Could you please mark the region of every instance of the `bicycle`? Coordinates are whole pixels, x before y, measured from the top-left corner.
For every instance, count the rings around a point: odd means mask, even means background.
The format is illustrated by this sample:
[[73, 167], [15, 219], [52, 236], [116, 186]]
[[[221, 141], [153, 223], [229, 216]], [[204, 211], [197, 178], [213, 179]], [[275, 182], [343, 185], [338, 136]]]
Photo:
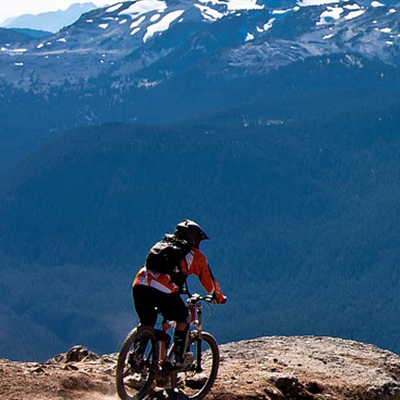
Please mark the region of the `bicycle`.
[[152, 392], [156, 393], [158, 388], [170, 390], [175, 396], [178, 392], [185, 398], [192, 400], [201, 400], [207, 395], [213, 385], [217, 375], [219, 366], [219, 351], [217, 343], [213, 336], [209, 333], [202, 331], [202, 301], [213, 302], [211, 295], [204, 296], [187, 293], [189, 297], [187, 301], [191, 319], [189, 337], [183, 364], [179, 367], [174, 366], [173, 360], [174, 356], [174, 344], [170, 345], [171, 337], [167, 332], [173, 325], [169, 322], [163, 319], [161, 331], [150, 326], [140, 325], [132, 330], [127, 336], [119, 353], [116, 374], [116, 382], [117, 392], [121, 400], [141, 400]]

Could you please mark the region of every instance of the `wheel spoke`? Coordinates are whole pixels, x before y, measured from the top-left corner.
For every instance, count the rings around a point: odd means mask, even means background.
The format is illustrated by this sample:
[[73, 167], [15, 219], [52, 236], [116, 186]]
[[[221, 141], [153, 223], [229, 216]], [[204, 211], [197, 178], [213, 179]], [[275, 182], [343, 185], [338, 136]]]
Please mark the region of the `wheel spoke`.
[[119, 355], [117, 366], [116, 382], [118, 395], [123, 400], [142, 400], [150, 390], [154, 379], [155, 373], [153, 366], [154, 361], [157, 357], [157, 350], [155, 334], [153, 330], [148, 328], [136, 328], [126, 338]]
[[204, 333], [202, 336], [201, 345], [197, 342], [197, 338], [192, 338], [188, 348], [186, 357], [192, 360], [192, 361], [185, 371], [177, 373], [177, 388], [186, 395], [189, 399], [196, 400], [200, 400], [208, 393], [212, 386], [217, 375], [219, 362], [219, 354], [217, 344], [211, 335]]

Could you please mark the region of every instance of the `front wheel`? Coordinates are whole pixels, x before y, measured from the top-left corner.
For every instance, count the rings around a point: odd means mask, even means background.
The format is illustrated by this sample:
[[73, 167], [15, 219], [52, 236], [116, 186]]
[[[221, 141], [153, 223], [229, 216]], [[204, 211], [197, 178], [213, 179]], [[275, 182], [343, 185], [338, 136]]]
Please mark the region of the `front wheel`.
[[158, 351], [157, 342], [154, 330], [148, 327], [140, 326], [131, 331], [126, 338], [119, 353], [116, 374], [116, 386], [118, 395], [121, 400], [141, 400], [148, 394], [151, 389], [155, 376], [158, 357]]
[[174, 378], [176, 388], [191, 400], [201, 400], [208, 394], [217, 376], [219, 365], [219, 351], [217, 343], [213, 336], [207, 332], [202, 332], [199, 339], [196, 331], [191, 335], [186, 354], [186, 359], [190, 365], [182, 372], [176, 372]]

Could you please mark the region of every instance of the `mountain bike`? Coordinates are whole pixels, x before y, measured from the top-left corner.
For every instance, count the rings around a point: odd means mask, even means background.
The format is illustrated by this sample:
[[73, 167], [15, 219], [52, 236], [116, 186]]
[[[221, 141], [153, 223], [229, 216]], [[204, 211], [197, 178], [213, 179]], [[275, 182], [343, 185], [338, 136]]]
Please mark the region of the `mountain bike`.
[[184, 355], [184, 362], [179, 367], [174, 365], [174, 344], [171, 345], [171, 337], [167, 332], [173, 325], [164, 319], [162, 323], [162, 329], [155, 329], [149, 326], [140, 325], [132, 330], [127, 336], [119, 353], [116, 374], [116, 384], [117, 392], [121, 400], [140, 400], [151, 394], [164, 389], [171, 392], [175, 396], [179, 392], [184, 399], [197, 400], [203, 399], [210, 390], [217, 376], [219, 365], [219, 351], [217, 343], [213, 336], [209, 333], [202, 331], [203, 302], [213, 302], [211, 295], [204, 296], [188, 293], [187, 303], [191, 317], [190, 328], [186, 351]]

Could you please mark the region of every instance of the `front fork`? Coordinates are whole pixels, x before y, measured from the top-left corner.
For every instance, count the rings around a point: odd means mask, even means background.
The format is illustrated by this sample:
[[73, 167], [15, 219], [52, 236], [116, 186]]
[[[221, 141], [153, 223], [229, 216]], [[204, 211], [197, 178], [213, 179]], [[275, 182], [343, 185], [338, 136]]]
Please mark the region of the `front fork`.
[[[196, 373], [202, 372], [202, 356], [201, 358], [202, 350], [202, 337], [201, 333], [202, 325], [202, 305], [203, 304], [199, 303], [195, 305], [190, 305], [189, 308], [191, 319], [190, 325], [194, 325], [197, 329], [196, 336], [196, 345], [197, 349], [196, 356], [196, 364], [195, 369]], [[175, 371], [171, 376], [171, 389], [174, 390], [177, 388], [177, 374]], [[190, 335], [188, 335], [188, 340], [190, 340]], [[197, 319], [195, 318], [197, 313]]]
[[197, 311], [197, 319], [196, 323], [197, 327], [197, 349], [196, 372], [198, 373], [202, 371], [202, 367], [201, 365], [202, 361], [201, 357], [202, 353], [202, 338], [201, 334], [202, 326], [202, 305], [203, 304], [199, 303], [196, 305]]

